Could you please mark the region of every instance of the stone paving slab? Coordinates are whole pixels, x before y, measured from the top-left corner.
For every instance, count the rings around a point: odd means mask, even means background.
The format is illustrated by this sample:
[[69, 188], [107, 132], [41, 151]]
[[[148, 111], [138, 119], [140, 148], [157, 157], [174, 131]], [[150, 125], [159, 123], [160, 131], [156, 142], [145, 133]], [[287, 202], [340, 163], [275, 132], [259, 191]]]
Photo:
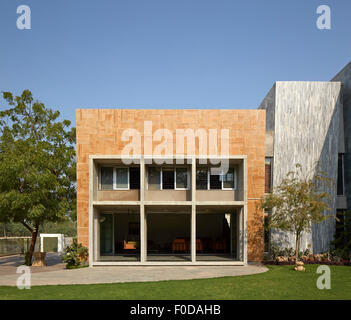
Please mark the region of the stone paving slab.
[[[91, 267], [69, 270], [60, 270], [48, 272], [36, 272], [31, 275], [31, 285], [48, 285], [81, 284], [121, 283], [130, 282], [143, 282], [154, 281], [177, 280], [197, 279], [212, 278], [230, 276], [238, 276], [262, 273], [268, 270], [265, 266], [259, 265], [249, 265], [245, 266], [129, 266]], [[19, 274], [0, 274], [0, 286], [15, 286]]]

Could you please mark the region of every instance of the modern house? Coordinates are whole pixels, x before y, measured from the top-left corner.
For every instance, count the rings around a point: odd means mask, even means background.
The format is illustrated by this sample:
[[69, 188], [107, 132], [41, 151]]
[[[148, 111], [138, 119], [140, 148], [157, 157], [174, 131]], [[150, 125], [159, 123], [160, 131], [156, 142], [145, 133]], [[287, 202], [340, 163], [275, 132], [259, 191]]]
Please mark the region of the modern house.
[[265, 146], [265, 110], [157, 110], [81, 109], [77, 112], [77, 174], [78, 208], [78, 240], [90, 248], [90, 265], [167, 265], [171, 264], [202, 265], [210, 264], [229, 265], [243, 265], [249, 260], [261, 260], [263, 256], [263, 212], [257, 207], [259, 199], [264, 196]]
[[[78, 241], [89, 247], [90, 265], [242, 265], [250, 261], [260, 261], [271, 240], [285, 246], [294, 247], [292, 235], [275, 231], [268, 237], [263, 228], [265, 213], [259, 208], [259, 200], [275, 186], [300, 162], [313, 175], [312, 169], [316, 163], [337, 183], [327, 191], [332, 195], [330, 206], [334, 215], [351, 206], [351, 135], [350, 127], [351, 114], [351, 63], [330, 82], [276, 82], [257, 110], [203, 110], [77, 109], [77, 177]], [[313, 227], [312, 233], [304, 235], [301, 246], [317, 253], [328, 249], [335, 232], [335, 220], [330, 220]]]

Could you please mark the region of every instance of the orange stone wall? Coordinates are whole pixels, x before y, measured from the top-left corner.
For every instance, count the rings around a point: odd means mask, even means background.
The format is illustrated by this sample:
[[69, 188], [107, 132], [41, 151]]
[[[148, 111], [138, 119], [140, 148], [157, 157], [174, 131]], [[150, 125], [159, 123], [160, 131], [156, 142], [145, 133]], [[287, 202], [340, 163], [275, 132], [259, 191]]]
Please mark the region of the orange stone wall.
[[[265, 152], [265, 110], [191, 110], [177, 109], [173, 110], [115, 109], [76, 109], [77, 147], [77, 223], [78, 241], [88, 247], [89, 241], [88, 214], [89, 192], [89, 155], [121, 154], [123, 148], [128, 142], [121, 141], [122, 132], [126, 129], [133, 128], [140, 131], [142, 138], [141, 150], [143, 150], [143, 143], [144, 121], [152, 121], [153, 132], [162, 127], [171, 130], [175, 139], [176, 129], [193, 129], [204, 128], [208, 133], [208, 129], [218, 129], [218, 148], [220, 153], [220, 129], [229, 129], [229, 136], [230, 155], [247, 155], [248, 175], [248, 261], [255, 261], [262, 260], [264, 247], [263, 218], [263, 211], [258, 208], [258, 200], [264, 196]], [[173, 146], [175, 154], [176, 144], [174, 140]]]

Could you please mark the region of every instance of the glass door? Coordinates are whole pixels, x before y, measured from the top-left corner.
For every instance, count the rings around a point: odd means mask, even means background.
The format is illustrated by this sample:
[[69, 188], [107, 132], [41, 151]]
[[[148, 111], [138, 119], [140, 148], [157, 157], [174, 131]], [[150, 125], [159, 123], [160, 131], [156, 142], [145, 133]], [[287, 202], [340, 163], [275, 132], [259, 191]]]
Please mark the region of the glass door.
[[108, 255], [113, 254], [113, 215], [111, 214], [101, 214], [100, 217], [100, 255]]

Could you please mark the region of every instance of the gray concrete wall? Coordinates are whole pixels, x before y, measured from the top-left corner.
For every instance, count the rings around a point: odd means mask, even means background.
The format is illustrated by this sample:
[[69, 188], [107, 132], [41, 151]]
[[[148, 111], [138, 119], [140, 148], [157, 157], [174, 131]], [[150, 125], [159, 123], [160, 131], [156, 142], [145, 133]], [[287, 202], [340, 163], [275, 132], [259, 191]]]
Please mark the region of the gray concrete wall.
[[[329, 177], [337, 181], [337, 162], [340, 133], [340, 83], [320, 82], [277, 82], [272, 89], [262, 103], [260, 107], [267, 110], [267, 130], [274, 130], [274, 151], [273, 186], [278, 186], [288, 172], [294, 170], [296, 162], [302, 164], [307, 173], [313, 176], [315, 164], [319, 163], [320, 169], [327, 173]], [[327, 250], [334, 234], [334, 220], [328, 221], [313, 227], [312, 233], [305, 234], [301, 242], [302, 248], [311, 247], [315, 253]], [[284, 246], [295, 247], [294, 237], [290, 234], [279, 232], [272, 232], [272, 240]], [[336, 186], [327, 189], [332, 198], [330, 202], [331, 212], [335, 214], [336, 198]]]

